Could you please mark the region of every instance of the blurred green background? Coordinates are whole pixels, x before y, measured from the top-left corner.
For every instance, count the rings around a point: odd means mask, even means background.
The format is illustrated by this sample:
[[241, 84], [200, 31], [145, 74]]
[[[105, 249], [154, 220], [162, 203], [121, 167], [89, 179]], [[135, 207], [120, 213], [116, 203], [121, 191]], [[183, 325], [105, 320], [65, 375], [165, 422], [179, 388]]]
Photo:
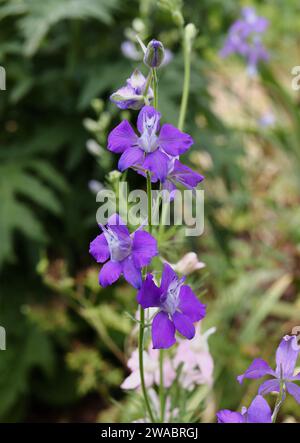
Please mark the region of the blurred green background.
[[[120, 119], [119, 111], [107, 101], [111, 92], [122, 85], [136, 66], [143, 70], [142, 63], [129, 60], [120, 52], [122, 42], [138, 33], [146, 40], [156, 37], [175, 54], [171, 63], [160, 71], [159, 102], [164, 118], [176, 125], [183, 77], [183, 62], [179, 32], [171, 13], [156, 0], [0, 0], [0, 65], [5, 68], [7, 77], [6, 91], [0, 91], [1, 141], [0, 158], [0, 323], [7, 331], [7, 351], [0, 351], [0, 421], [129, 421], [125, 397], [119, 386], [125, 376], [129, 334], [134, 326], [124, 310], [134, 313], [136, 308], [134, 291], [123, 283], [105, 290], [98, 287], [98, 270], [88, 252], [89, 241], [97, 234], [95, 215], [98, 206], [88, 183], [92, 180], [114, 184], [109, 172], [116, 167], [116, 157], [104, 151], [97, 159], [86, 150], [86, 142], [94, 138], [104, 149], [107, 133]], [[235, 409], [250, 402], [258, 386], [256, 381], [240, 386], [234, 381], [254, 357], [263, 357], [273, 364], [274, 352], [281, 337], [300, 324], [300, 130], [299, 93], [291, 88], [291, 67], [300, 64], [299, 42], [300, 8], [298, 0], [273, 0], [263, 2], [228, 0], [185, 0], [182, 9], [186, 22], [193, 22], [198, 30], [193, 52], [191, 88], [186, 129], [194, 138], [195, 144], [185, 161], [204, 175], [206, 225], [204, 235], [177, 248], [165, 240], [163, 255], [175, 263], [185, 252], [193, 250], [207, 266], [194, 283], [205, 290], [202, 298], [209, 307], [205, 326], [217, 326], [217, 332], [211, 339], [211, 350], [215, 363], [215, 383], [210, 396], [209, 420], [214, 421], [214, 411], [224, 407]], [[261, 68], [259, 77], [248, 80], [243, 62], [234, 57], [222, 61], [218, 54], [230, 25], [237, 18], [241, 5], [256, 5], [258, 13], [271, 21], [264, 41], [271, 55], [269, 64]], [[300, 420], [300, 411], [293, 399], [289, 399], [283, 409], [280, 420]], [[271, 114], [273, 125], [263, 125], [260, 119]], [[132, 184], [136, 185], [134, 174], [129, 175]]]

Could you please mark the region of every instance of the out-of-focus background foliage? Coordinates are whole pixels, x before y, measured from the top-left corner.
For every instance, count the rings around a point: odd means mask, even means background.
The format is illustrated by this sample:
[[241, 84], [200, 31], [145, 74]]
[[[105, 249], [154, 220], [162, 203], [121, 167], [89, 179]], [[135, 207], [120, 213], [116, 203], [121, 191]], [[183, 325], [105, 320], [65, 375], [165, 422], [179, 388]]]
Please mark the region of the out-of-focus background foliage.
[[[178, 29], [170, 13], [155, 0], [0, 0], [0, 65], [5, 67], [7, 76], [6, 91], [0, 91], [1, 138], [0, 161], [0, 324], [7, 330], [7, 351], [0, 351], [0, 421], [127, 421], [124, 394], [119, 387], [126, 374], [128, 338], [134, 324], [124, 311], [135, 312], [135, 293], [124, 283], [105, 290], [98, 287], [98, 270], [88, 253], [89, 242], [97, 232], [95, 217], [97, 205], [88, 184], [92, 180], [114, 182], [108, 174], [116, 166], [116, 157], [105, 152], [96, 160], [86, 149], [87, 139], [94, 138], [105, 148], [106, 134], [121, 116], [108, 101], [109, 94], [122, 84], [137, 64], [125, 58], [120, 51], [121, 43], [137, 31], [147, 40], [153, 37], [159, 38], [175, 54], [171, 63], [160, 71], [160, 110], [168, 121], [176, 124], [183, 76], [183, 62]], [[186, 22], [193, 22], [198, 30], [193, 53], [191, 91], [186, 129], [196, 141], [186, 161], [205, 175], [206, 227], [203, 237], [188, 240], [184, 251], [194, 250], [207, 265], [199, 283], [206, 290], [202, 298], [209, 306], [205, 327], [216, 326], [218, 330], [211, 339], [211, 351], [215, 361], [215, 383], [210, 396], [209, 419], [213, 421], [215, 410], [225, 407], [235, 409], [249, 402], [258, 388], [255, 381], [240, 387], [235, 379], [255, 356], [272, 360], [280, 338], [300, 322], [300, 126], [299, 93], [291, 89], [291, 67], [300, 64], [299, 53], [300, 6], [297, 0], [274, 0], [260, 2], [231, 0], [185, 0], [183, 10]], [[243, 63], [234, 57], [222, 61], [218, 54], [229, 27], [244, 4], [257, 6], [257, 12], [271, 21], [264, 42], [272, 56], [256, 79], [249, 80]], [[288, 399], [283, 410], [280, 420], [300, 420], [300, 411], [293, 399]], [[174, 262], [182, 256], [183, 249], [168, 251], [167, 245], [163, 254]], [[135, 176], [128, 174], [133, 186]]]

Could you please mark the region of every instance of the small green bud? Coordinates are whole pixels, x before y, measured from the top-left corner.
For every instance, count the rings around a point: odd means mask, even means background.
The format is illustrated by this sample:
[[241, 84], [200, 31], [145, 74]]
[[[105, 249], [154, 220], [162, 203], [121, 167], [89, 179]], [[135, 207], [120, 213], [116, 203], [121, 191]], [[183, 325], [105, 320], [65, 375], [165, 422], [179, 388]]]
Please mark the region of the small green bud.
[[190, 23], [186, 25], [185, 30], [185, 35], [187, 39], [191, 41], [195, 38], [197, 34], [197, 30], [194, 24], [192, 23]]
[[179, 10], [175, 10], [172, 14], [172, 19], [173, 17], [174, 22], [177, 26], [182, 27], [184, 24], [184, 19], [181, 12]]
[[163, 61], [165, 53], [163, 44], [159, 41], [154, 39], [149, 42], [149, 43], [146, 49], [145, 55], [144, 58], [144, 62], [148, 67], [152, 68], [156, 68], [160, 66]]

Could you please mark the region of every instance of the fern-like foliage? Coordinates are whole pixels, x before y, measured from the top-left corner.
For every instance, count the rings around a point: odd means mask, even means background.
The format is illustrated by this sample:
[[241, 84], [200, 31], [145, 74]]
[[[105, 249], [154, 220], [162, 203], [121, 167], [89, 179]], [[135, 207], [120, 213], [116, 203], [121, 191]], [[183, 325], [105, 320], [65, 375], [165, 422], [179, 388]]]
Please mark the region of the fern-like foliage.
[[42, 224], [38, 219], [33, 209], [32, 204], [33, 203], [53, 214], [59, 215], [62, 209], [58, 198], [50, 187], [55, 188], [61, 191], [66, 190], [66, 184], [59, 174], [46, 162], [42, 160], [33, 159], [27, 160], [20, 160], [8, 161], [0, 165], [0, 237], [1, 241], [0, 248], [0, 269], [3, 264], [6, 261], [15, 259], [13, 244], [13, 236], [15, 229], [21, 232], [26, 236], [33, 240], [44, 243], [47, 239], [47, 235]]
[[24, 36], [25, 42], [25, 51], [26, 55], [31, 56], [36, 52], [52, 26], [63, 20], [78, 19], [78, 20], [91, 19], [95, 19], [106, 24], [110, 24], [112, 20], [112, 14], [115, 10], [120, 0], [49, 0], [45, 1], [37, 0], [12, 0], [8, 3], [0, 7], [0, 19], [12, 15], [24, 14], [24, 17], [18, 22], [18, 26]]

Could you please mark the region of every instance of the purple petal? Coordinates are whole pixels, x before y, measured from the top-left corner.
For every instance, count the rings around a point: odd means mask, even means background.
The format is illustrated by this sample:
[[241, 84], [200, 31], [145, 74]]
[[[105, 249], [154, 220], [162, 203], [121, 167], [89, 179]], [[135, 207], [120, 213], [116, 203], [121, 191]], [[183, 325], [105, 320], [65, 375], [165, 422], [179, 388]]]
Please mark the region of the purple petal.
[[152, 341], [154, 349], [166, 349], [170, 347], [176, 343], [175, 334], [175, 327], [173, 323], [165, 312], [159, 312], [154, 318], [152, 324]]
[[89, 253], [94, 257], [94, 258], [98, 263], [102, 263], [106, 261], [110, 256], [110, 254], [107, 242], [105, 237], [103, 233], [99, 235], [90, 243]]
[[159, 130], [159, 123], [161, 116], [161, 115], [154, 107], [150, 106], [144, 106], [139, 113], [137, 121], [137, 125], [138, 131], [142, 134], [146, 129], [147, 131], [147, 126], [150, 126], [152, 122], [155, 125], [151, 128], [156, 132]]
[[195, 328], [193, 324], [193, 323], [189, 317], [177, 311], [173, 314], [172, 318], [175, 326], [178, 331], [185, 337], [189, 339], [189, 340], [193, 338], [195, 334]]
[[167, 291], [172, 280], [178, 279], [176, 272], [175, 272], [169, 264], [165, 263], [163, 268], [161, 280], [161, 288], [162, 292], [166, 292]]
[[300, 387], [294, 383], [287, 382], [286, 384], [286, 388], [289, 393], [293, 396], [296, 401], [300, 404]]
[[191, 136], [182, 132], [171, 124], [164, 124], [161, 129], [159, 137], [159, 146], [167, 153], [172, 156], [177, 156], [182, 154], [187, 151], [188, 148], [193, 144], [193, 140]]
[[238, 412], [236, 412], [229, 410], [225, 409], [218, 412], [217, 412], [216, 416], [217, 414], [218, 423], [244, 423], [244, 418], [242, 414]]
[[184, 314], [189, 317], [192, 322], [196, 322], [204, 318], [206, 314], [206, 306], [200, 302], [189, 286], [185, 285], [181, 287], [179, 298], [180, 296], [179, 308], [182, 312]]
[[288, 378], [293, 376], [296, 363], [299, 353], [299, 347], [297, 343], [297, 339], [296, 336], [292, 336], [286, 335], [282, 340], [277, 350], [276, 355], [276, 365], [277, 363], [276, 373], [279, 378], [282, 370], [283, 378]]
[[118, 169], [122, 172], [130, 167], [140, 165], [142, 164], [144, 157], [144, 152], [139, 148], [135, 147], [131, 147], [131, 148], [126, 149], [122, 154], [119, 160], [118, 165]]
[[118, 280], [122, 271], [122, 268], [119, 262], [108, 261], [108, 262], [104, 264], [100, 271], [99, 276], [99, 282], [102, 287], [106, 287], [112, 284], [116, 281]]
[[271, 409], [268, 403], [267, 402], [262, 396], [258, 395], [254, 399], [249, 407], [246, 415], [247, 417], [247, 422], [250, 423], [271, 423], [271, 419], [272, 413]]
[[134, 233], [132, 248], [132, 255], [135, 265], [140, 268], [149, 265], [151, 261], [154, 256], [158, 255], [157, 242], [155, 238], [150, 234], [145, 231], [139, 230]]
[[272, 379], [266, 381], [260, 385], [258, 392], [261, 395], [265, 395], [271, 392], [279, 392], [280, 390], [280, 381], [277, 379]]
[[289, 378], [290, 381], [296, 381], [300, 380], [300, 373], [296, 374], [296, 375]]
[[120, 238], [123, 239], [129, 237], [130, 237], [130, 233], [125, 223], [122, 219], [118, 214], [114, 214], [108, 218], [107, 226]]
[[255, 359], [251, 364], [247, 370], [246, 369], [245, 373], [237, 377], [238, 382], [241, 383], [243, 382], [244, 378], [253, 379], [261, 378], [262, 377], [266, 375], [271, 375], [275, 376], [274, 372], [268, 364], [262, 359]]
[[161, 292], [160, 288], [157, 287], [153, 281], [153, 276], [152, 274], [148, 274], [139, 291], [137, 295], [137, 301], [143, 308], [144, 309], [151, 307], [159, 307], [160, 305], [160, 300]]
[[111, 132], [108, 137], [108, 150], [117, 153], [122, 153], [129, 148], [135, 145], [137, 140], [137, 137], [131, 126], [127, 120], [123, 120], [116, 128], [114, 128]]
[[141, 288], [142, 282], [142, 278], [140, 269], [136, 268], [133, 261], [131, 257], [129, 257], [122, 261], [123, 269], [123, 273], [125, 280], [135, 288], [137, 289]]
[[204, 180], [204, 177], [191, 169], [176, 159], [174, 163], [174, 167], [172, 172], [171, 173], [171, 177], [176, 181], [188, 188], [195, 188], [200, 182]]
[[133, 88], [128, 85], [126, 85], [119, 89], [114, 93], [110, 96], [110, 101], [117, 105], [122, 110], [131, 108], [134, 109], [138, 109], [142, 106], [143, 102], [144, 101], [142, 96], [138, 96], [135, 92]]
[[146, 155], [143, 165], [143, 169], [150, 171], [156, 180], [157, 179], [163, 182], [166, 178], [168, 173], [168, 156], [162, 152], [158, 149], [157, 148], [154, 152], [147, 154]]

